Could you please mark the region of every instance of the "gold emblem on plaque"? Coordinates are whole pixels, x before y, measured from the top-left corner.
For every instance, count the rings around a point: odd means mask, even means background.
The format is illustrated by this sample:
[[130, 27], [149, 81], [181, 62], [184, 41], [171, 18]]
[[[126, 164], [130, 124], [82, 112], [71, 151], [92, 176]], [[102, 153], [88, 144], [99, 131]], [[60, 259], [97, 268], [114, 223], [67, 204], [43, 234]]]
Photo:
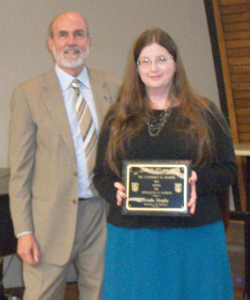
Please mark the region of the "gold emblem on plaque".
[[139, 190], [139, 183], [137, 182], [132, 182], [131, 184], [131, 188], [133, 192], [138, 192]]
[[177, 193], [181, 193], [182, 191], [182, 184], [180, 183], [175, 183], [175, 192]]

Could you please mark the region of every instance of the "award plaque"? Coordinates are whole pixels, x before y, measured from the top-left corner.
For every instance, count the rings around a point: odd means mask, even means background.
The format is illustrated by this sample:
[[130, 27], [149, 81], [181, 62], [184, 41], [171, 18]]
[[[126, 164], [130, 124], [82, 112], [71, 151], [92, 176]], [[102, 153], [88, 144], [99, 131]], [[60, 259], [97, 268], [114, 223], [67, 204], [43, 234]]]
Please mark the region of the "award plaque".
[[153, 215], [182, 216], [191, 216], [187, 205], [190, 198], [190, 185], [187, 181], [191, 175], [191, 161], [187, 160], [148, 160], [144, 161], [126, 160], [123, 163], [123, 183], [126, 190], [126, 194], [127, 198], [123, 200], [122, 209], [122, 214], [127, 215]]

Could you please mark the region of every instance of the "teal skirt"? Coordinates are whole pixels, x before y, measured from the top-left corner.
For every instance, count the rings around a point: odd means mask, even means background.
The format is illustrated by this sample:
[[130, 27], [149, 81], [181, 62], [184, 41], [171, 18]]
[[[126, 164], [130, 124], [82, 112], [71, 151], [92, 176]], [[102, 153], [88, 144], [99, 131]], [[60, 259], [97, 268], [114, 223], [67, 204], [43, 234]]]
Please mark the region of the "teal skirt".
[[224, 230], [222, 222], [196, 228], [174, 229], [127, 229], [121, 228], [108, 224], [108, 231], [103, 292], [102, 300], [233, 300], [234, 296]]

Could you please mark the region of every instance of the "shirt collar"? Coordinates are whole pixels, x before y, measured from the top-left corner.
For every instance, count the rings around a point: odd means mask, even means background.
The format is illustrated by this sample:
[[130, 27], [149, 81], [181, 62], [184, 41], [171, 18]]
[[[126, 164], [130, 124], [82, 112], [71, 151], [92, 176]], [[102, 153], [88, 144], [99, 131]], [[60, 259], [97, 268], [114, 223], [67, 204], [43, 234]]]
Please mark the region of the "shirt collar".
[[[58, 78], [59, 82], [62, 92], [65, 92], [70, 86], [73, 79], [75, 79], [75, 78], [66, 72], [61, 69], [56, 63], [55, 66], [55, 71]], [[86, 67], [84, 66], [83, 70], [81, 72], [77, 77], [78, 80], [82, 83], [85, 88], [90, 89], [90, 84], [89, 80], [88, 71]]]

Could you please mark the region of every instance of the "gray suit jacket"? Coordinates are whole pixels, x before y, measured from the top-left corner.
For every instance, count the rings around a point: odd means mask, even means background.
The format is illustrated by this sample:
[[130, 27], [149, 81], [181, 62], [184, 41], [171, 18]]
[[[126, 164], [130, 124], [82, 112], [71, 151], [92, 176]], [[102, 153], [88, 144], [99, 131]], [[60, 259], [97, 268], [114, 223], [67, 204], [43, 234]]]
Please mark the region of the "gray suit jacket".
[[[78, 179], [76, 159], [69, 125], [58, 81], [54, 69], [19, 86], [14, 90], [11, 103], [10, 142], [10, 187], [9, 185], [11, 213], [16, 234], [27, 231], [33, 232], [42, 254], [43, 261], [50, 263], [61, 265], [66, 263], [71, 253], [75, 232], [78, 201]], [[100, 126], [111, 103], [115, 101], [120, 85], [119, 80], [105, 73], [89, 69], [89, 75], [99, 123]]]

